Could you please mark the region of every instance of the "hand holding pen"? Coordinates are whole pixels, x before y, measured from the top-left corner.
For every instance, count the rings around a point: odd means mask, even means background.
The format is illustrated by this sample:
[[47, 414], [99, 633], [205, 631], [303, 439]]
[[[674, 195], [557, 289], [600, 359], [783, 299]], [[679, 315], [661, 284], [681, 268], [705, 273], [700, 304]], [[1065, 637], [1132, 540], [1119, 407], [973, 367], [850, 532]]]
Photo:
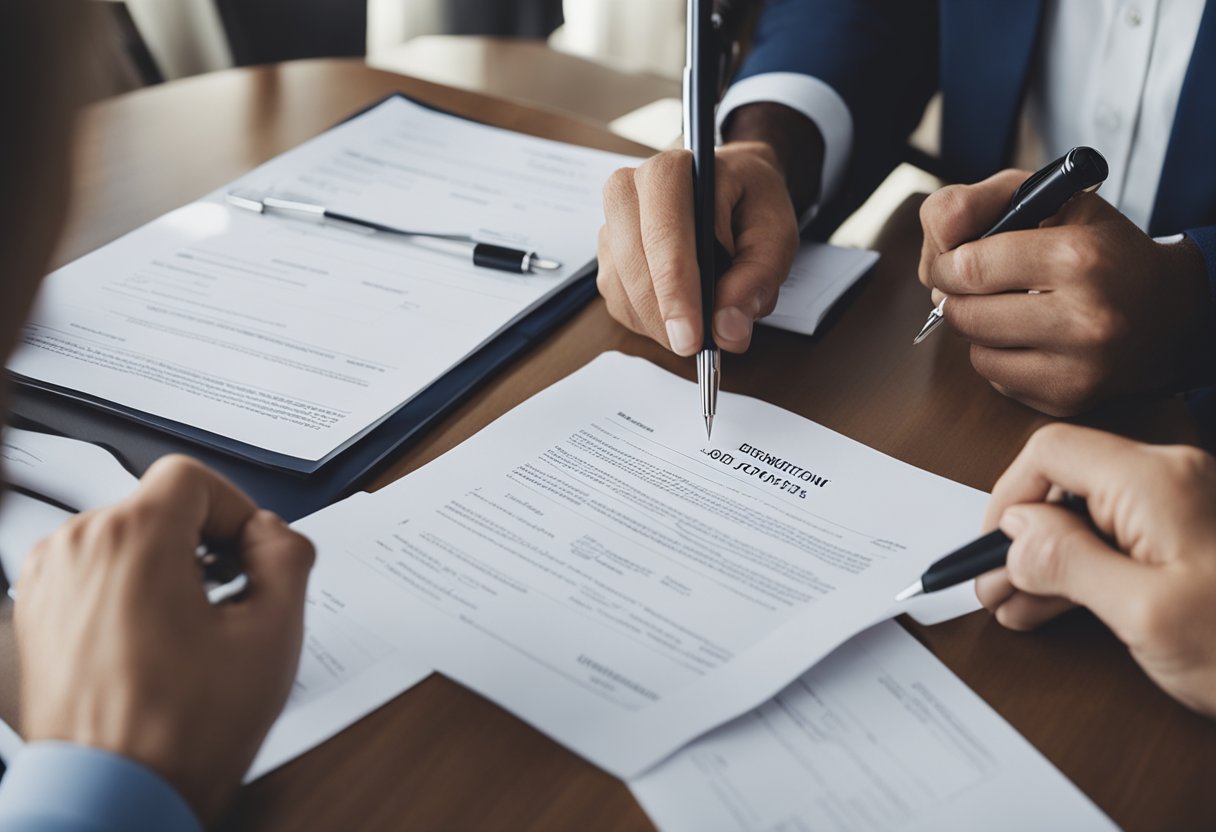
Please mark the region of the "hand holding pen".
[[[1170, 695], [1204, 714], [1216, 715], [1216, 561], [1216, 460], [1196, 448], [1145, 445], [1095, 430], [1056, 423], [1039, 430], [995, 486], [985, 521], [1012, 540], [1006, 568], [984, 573], [975, 583], [978, 597], [1002, 625], [1022, 631], [1038, 627], [1077, 605], [1087, 607], [1129, 647], [1132, 658]], [[1059, 492], [1072, 492], [1088, 506], [1087, 516], [1046, 502]]]
[[[750, 347], [755, 321], [773, 311], [780, 286], [787, 277], [799, 243], [795, 206], [804, 207], [813, 194], [794, 200], [788, 187], [793, 182], [816, 188], [819, 164], [810, 159], [814, 140], [803, 137], [799, 130], [815, 131], [808, 118], [775, 104], [754, 104], [739, 109], [723, 127], [725, 143], [714, 154], [716, 237], [732, 260], [715, 284], [710, 333], [716, 346], [724, 352], [742, 353]], [[673, 150], [654, 155], [636, 168], [621, 168], [610, 177], [603, 188], [605, 223], [599, 235], [597, 285], [611, 315], [622, 325], [685, 357], [695, 356], [704, 343], [705, 326], [693, 219], [694, 193], [693, 154], [688, 150]], [[789, 137], [776, 145], [765, 138]], [[801, 176], [804, 163], [813, 176]]]
[[935, 303], [948, 295], [943, 314], [952, 329], [970, 343], [971, 364], [999, 391], [1050, 415], [1071, 415], [1089, 409], [1100, 399], [1124, 394], [1181, 389], [1194, 381], [1210, 323], [1207, 313], [1211, 303], [1204, 259], [1191, 241], [1156, 241], [1096, 194], [1078, 193], [1040, 227], [984, 235], [1010, 208], [1010, 197], [1026, 179], [1026, 172], [1007, 171], [977, 184], [944, 188], [927, 199], [920, 212], [926, 238], [919, 270], [920, 281], [935, 292]]
[[[75, 742], [134, 759], [173, 784], [204, 823], [215, 822], [239, 786], [265, 736], [291, 692], [301, 650], [306, 590], [314, 555], [312, 545], [270, 512], [261, 511], [230, 483], [197, 462], [181, 457], [165, 457], [148, 469], [135, 492], [116, 505], [75, 516], [33, 549], [23, 565], [14, 616], [21, 666], [22, 732], [27, 741], [54, 740]], [[240, 603], [209, 605], [201, 589], [197, 547], [202, 540], [223, 541], [237, 548], [250, 580]]]

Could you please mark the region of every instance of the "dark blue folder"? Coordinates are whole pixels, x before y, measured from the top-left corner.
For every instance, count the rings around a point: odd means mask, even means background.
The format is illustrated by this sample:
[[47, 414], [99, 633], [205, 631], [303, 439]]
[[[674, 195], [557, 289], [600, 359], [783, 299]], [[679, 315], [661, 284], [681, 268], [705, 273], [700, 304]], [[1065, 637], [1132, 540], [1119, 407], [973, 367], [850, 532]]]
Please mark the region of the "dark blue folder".
[[466, 398], [485, 380], [523, 353], [595, 296], [594, 262], [538, 308], [479, 349], [399, 409], [360, 440], [311, 473], [265, 463], [242, 444], [186, 426], [129, 411], [106, 402], [86, 400], [76, 394], [16, 380], [10, 417], [17, 426], [70, 436], [105, 446], [137, 476], [164, 454], [185, 453], [199, 459], [231, 479], [259, 503], [290, 521], [303, 517], [351, 493], [387, 463], [400, 448], [419, 435]]

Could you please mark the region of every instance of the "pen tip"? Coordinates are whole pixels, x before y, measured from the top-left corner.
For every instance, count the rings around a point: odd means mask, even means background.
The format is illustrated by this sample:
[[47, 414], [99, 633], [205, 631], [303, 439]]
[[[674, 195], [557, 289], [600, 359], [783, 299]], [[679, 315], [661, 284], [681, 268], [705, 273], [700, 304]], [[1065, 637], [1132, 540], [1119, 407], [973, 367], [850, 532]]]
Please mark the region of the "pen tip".
[[714, 417], [711, 415], [705, 415], [705, 423], [707, 438], [708, 441], [711, 437], [713, 420]]
[[895, 597], [895, 601], [902, 602], [923, 593], [923, 586], [920, 580], [898, 593]]
[[931, 315], [929, 319], [914, 338], [913, 345], [921, 344], [934, 330], [939, 319], [935, 315]]

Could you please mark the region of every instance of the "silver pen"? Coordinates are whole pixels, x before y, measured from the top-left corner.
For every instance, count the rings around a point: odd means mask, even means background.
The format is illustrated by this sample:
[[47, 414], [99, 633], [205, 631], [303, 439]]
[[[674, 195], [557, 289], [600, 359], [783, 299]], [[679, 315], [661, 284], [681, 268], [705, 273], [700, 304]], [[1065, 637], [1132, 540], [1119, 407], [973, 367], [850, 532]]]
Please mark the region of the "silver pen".
[[398, 235], [430, 243], [425, 247], [459, 255], [470, 255], [475, 266], [519, 274], [557, 271], [563, 266], [559, 261], [542, 257], [535, 252], [480, 242], [468, 234], [418, 231], [399, 228], [330, 210], [325, 206], [307, 199], [283, 194], [264, 194], [251, 191], [237, 191], [226, 194], [227, 202], [236, 207], [258, 213], [278, 212], [334, 221], [368, 231]]

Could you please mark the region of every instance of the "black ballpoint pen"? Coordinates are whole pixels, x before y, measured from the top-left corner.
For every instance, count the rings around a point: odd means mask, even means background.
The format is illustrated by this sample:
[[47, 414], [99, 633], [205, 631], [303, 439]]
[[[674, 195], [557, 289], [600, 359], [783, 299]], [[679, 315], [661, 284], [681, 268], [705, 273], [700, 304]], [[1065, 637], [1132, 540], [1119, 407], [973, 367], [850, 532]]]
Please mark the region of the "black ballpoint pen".
[[715, 236], [715, 109], [721, 82], [723, 48], [720, 18], [714, 15], [712, 0], [688, 0], [688, 64], [685, 69], [685, 148], [692, 151], [694, 167], [694, 221], [696, 254], [700, 275], [703, 342], [697, 356], [697, 375], [707, 440], [711, 434], [720, 383], [720, 352], [712, 333], [716, 282], [729, 260]]
[[456, 246], [456, 253], [469, 253], [475, 266], [520, 274], [557, 271], [562, 267], [560, 262], [541, 257], [537, 253], [481, 242], [469, 235], [436, 233], [403, 229], [337, 212], [310, 200], [287, 195], [264, 194], [246, 191], [229, 192], [225, 198], [233, 206], [258, 213], [281, 212], [334, 221], [369, 231], [384, 233], [436, 242], [440, 245], [452, 244]]
[[[997, 528], [935, 562], [924, 572], [920, 580], [895, 595], [895, 601], [903, 601], [922, 594], [940, 591], [962, 583], [1005, 565], [1012, 540]], [[1085, 499], [1070, 494], [1058, 504], [1062, 507], [1088, 518]]]
[[[1014, 192], [1005, 215], [979, 239], [983, 239], [1003, 232], [1032, 229], [1059, 211], [1065, 203], [1080, 192], [1095, 190], [1108, 176], [1108, 165], [1103, 156], [1092, 148], [1082, 146], [1074, 148], [1033, 174]], [[914, 339], [914, 344], [919, 344], [943, 322], [946, 297], [931, 312], [927, 321]]]

